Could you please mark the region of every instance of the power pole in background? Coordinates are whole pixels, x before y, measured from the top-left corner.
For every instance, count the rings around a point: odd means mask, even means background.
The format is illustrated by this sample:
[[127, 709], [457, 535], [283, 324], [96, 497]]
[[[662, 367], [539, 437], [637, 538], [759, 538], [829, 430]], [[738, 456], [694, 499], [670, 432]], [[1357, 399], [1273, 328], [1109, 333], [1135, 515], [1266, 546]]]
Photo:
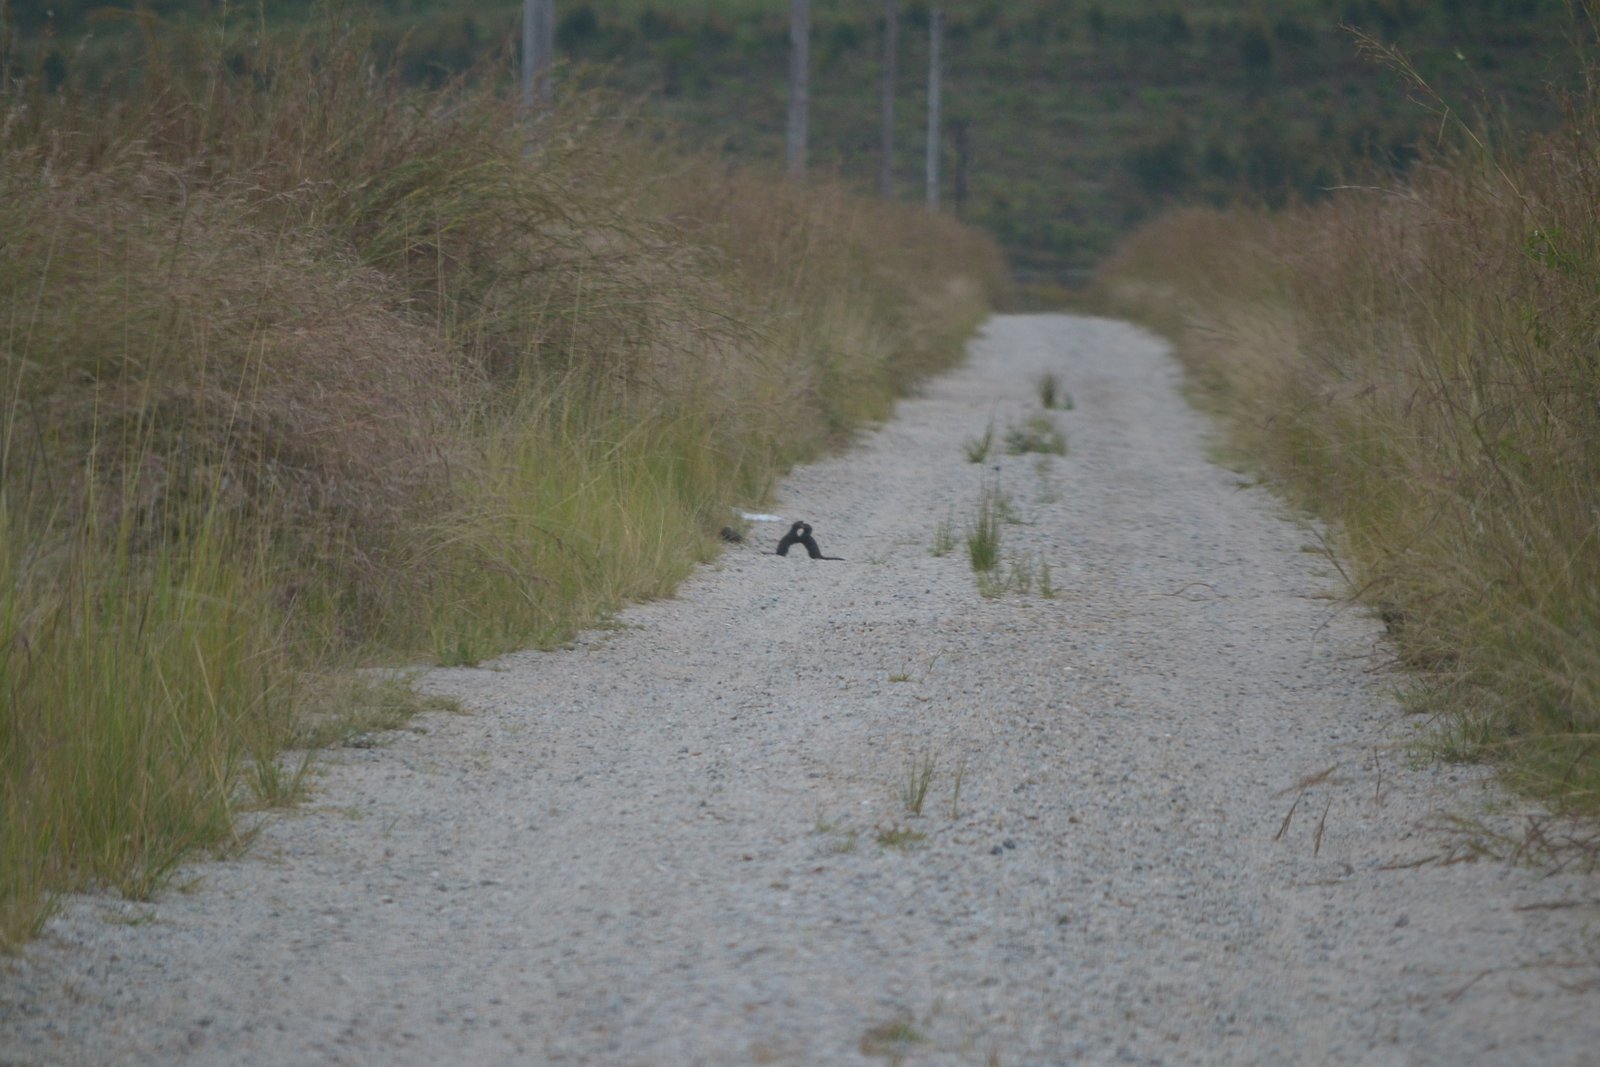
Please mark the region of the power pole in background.
[[529, 115], [548, 107], [552, 101], [551, 71], [554, 59], [555, 14], [553, 0], [523, 0], [521, 94], [523, 110]]
[[881, 160], [879, 185], [881, 199], [890, 200], [894, 195], [894, 130], [898, 35], [898, 0], [884, 0], [884, 46], [882, 104]]
[[790, 40], [791, 44], [790, 85], [786, 161], [788, 175], [795, 179], [803, 178], [806, 167], [808, 110], [809, 98], [809, 0], [791, 0]]
[[942, 10], [935, 6], [930, 13], [929, 31], [930, 35], [930, 50], [928, 84], [928, 117], [926, 171], [927, 193], [927, 203], [929, 211], [937, 211], [939, 204], [939, 176], [941, 109], [941, 80]]

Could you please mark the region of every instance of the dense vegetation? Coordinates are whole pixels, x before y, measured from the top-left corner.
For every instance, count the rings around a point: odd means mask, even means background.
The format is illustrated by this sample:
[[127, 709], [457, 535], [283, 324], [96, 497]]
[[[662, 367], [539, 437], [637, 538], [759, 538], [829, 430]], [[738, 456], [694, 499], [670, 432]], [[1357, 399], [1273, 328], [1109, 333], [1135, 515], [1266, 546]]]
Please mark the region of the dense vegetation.
[[1517, 784], [1577, 812], [1600, 813], [1600, 306], [1600, 81], [1590, 80], [1584, 92], [1552, 101], [1551, 110], [1567, 117], [1561, 130], [1515, 144], [1492, 145], [1470, 127], [1454, 126], [1451, 146], [1425, 156], [1405, 181], [1344, 192], [1316, 206], [1280, 212], [1190, 209], [1155, 221], [1106, 264], [1099, 281], [1105, 306], [1149, 321], [1176, 338], [1197, 379], [1231, 422], [1243, 447], [1277, 483], [1327, 517], [1360, 596], [1382, 614], [1418, 684], [1412, 695], [1419, 709], [1438, 714], [1447, 755], [1502, 760]]
[[352, 708], [381, 718], [404, 693], [329, 687], [328, 671], [355, 662], [471, 662], [511, 647], [560, 641], [628, 599], [660, 595], [711, 552], [735, 505], [758, 505], [782, 469], [885, 413], [897, 390], [956, 357], [1004, 272], [994, 245], [950, 220], [857, 200], [827, 182], [800, 188], [672, 149], [597, 96], [577, 97], [529, 125], [506, 100], [504, 70], [419, 90], [372, 52], [361, 31], [334, 20], [312, 33], [248, 49], [166, 30], [147, 39], [135, 77], [112, 94], [25, 78], [0, 87], [0, 946], [27, 938], [57, 891], [100, 882], [147, 894], [188, 848], [229, 842], [240, 802], [276, 803], [294, 794], [301, 766], [281, 754], [348, 728]]
[[[1568, 6], [1558, 0], [1188, 0], [951, 0], [947, 12], [945, 190], [962, 217], [993, 231], [1022, 272], [1069, 278], [1098, 262], [1131, 227], [1173, 202], [1279, 204], [1312, 197], [1373, 165], [1405, 167], [1438, 135], [1438, 119], [1407, 100], [1400, 81], [1360, 56], [1348, 26], [1400, 47], [1455, 106], [1479, 113], [1493, 128], [1548, 130], [1556, 121], [1544, 84], [1574, 79]], [[788, 19], [781, 0], [559, 0], [559, 49], [572, 81], [599, 81], [640, 99], [643, 109], [681, 124], [698, 141], [740, 160], [775, 159], [782, 152]], [[863, 189], [876, 188], [882, 4], [876, 0], [814, 0], [812, 162]], [[408, 81], [434, 84], [506, 47], [516, 36], [518, 0], [459, 5], [430, 0], [385, 0], [365, 6], [380, 13], [380, 47], [399, 55]], [[902, 0], [897, 162], [903, 197], [919, 198], [924, 144], [928, 0]], [[75, 60], [73, 50], [102, 0], [53, 2], [55, 36], [44, 63], [57, 81], [75, 65], [103, 71], [116, 24], [95, 23], [99, 43]], [[231, 25], [235, 36], [313, 16], [314, 0], [271, 0], [227, 6], [212, 0], [206, 23]], [[40, 4], [15, 16], [32, 40], [47, 26]], [[171, 17], [193, 8], [190, 0], [145, 0], [147, 9]]]
[[[344, 727], [317, 707], [327, 665], [418, 656], [465, 663], [519, 644], [557, 641], [627, 598], [660, 594], [706, 553], [732, 502], [757, 502], [780, 470], [883, 411], [898, 388], [954, 357], [1003, 270], [994, 246], [944, 218], [852, 196], [876, 176], [879, 4], [815, 0], [814, 177], [805, 189], [764, 180], [737, 161], [774, 161], [781, 147], [786, 31], [780, 3], [562, 2], [564, 103], [530, 128], [507, 105], [515, 0], [472, 7], [389, 0], [358, 30], [347, 6], [275, 0], [237, 6], [150, 0], [136, 16], [66, 0], [0, 11], [0, 943], [27, 937], [53, 891], [100, 881], [145, 894], [191, 846], [228, 841], [241, 797], [273, 803], [297, 787], [281, 752]], [[1600, 100], [1582, 94], [1593, 17], [1538, 0], [1298, 0], [1276, 3], [950, 3], [947, 187], [961, 215], [997, 233], [1024, 271], [1063, 277], [1097, 262], [1130, 228], [1179, 203], [1120, 250], [1098, 278], [1103, 301], [1166, 328], [1265, 469], [1330, 519], [1359, 589], [1390, 621], [1406, 659], [1434, 680], [1418, 702], [1449, 711], [1456, 754], [1508, 753], [1523, 783], [1584, 810], [1600, 808], [1600, 721], [1597, 318]], [[901, 198], [916, 202], [927, 4], [902, 3]], [[1415, 64], [1408, 74], [1371, 64], [1342, 22], [1400, 42]], [[344, 691], [339, 699], [378, 710], [402, 696]], [[714, 154], [681, 152], [666, 118]], [[621, 90], [628, 113], [580, 84]], [[1417, 74], [1441, 93], [1416, 105]]]

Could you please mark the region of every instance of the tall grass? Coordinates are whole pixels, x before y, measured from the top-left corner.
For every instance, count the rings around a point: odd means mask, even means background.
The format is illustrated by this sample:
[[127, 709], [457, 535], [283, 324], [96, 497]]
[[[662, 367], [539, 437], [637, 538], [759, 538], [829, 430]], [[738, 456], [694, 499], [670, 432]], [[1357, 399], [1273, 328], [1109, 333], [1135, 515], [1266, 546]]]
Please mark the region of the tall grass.
[[995, 484], [986, 484], [981, 491], [974, 515], [967, 527], [965, 536], [971, 568], [976, 573], [981, 574], [995, 570], [999, 566], [1001, 555], [1002, 523], [1008, 504], [1003, 492]]
[[[105, 882], [134, 897], [148, 896], [187, 849], [230, 839], [238, 787], [249, 784], [255, 799], [273, 803], [285, 789], [276, 757], [292, 730], [296, 684], [258, 554], [263, 547], [220, 527], [217, 510], [201, 505], [188, 512], [200, 526], [179, 529], [157, 544], [138, 549], [132, 529], [102, 530], [86, 520], [71, 539], [37, 538], [24, 517], [0, 513], [0, 693], [7, 705], [0, 724], [0, 782], [5, 808], [0, 823], [0, 926], [11, 939], [34, 928], [42, 917], [41, 893]], [[41, 543], [60, 556], [39, 558]]]
[[517, 118], [507, 71], [493, 67], [437, 91], [411, 92], [366, 50], [362, 34], [331, 17], [304, 39], [246, 47], [153, 32], [135, 78], [105, 95], [11, 81], [0, 92], [0, 946], [18, 944], [38, 928], [54, 893], [96, 884], [147, 895], [190, 847], [228, 842], [240, 803], [280, 801], [295, 785], [282, 751], [303, 729], [313, 672], [350, 662], [475, 661], [518, 646], [555, 643], [630, 599], [661, 595], [711, 551], [729, 506], [760, 502], [785, 465], [833, 446], [920, 376], [954, 361], [1002, 276], [994, 246], [951, 221], [865, 202], [823, 181], [804, 188], [681, 154], [601, 97], [577, 96], [532, 124]]
[[1580, 810], [1600, 811], [1600, 348], [1600, 96], [1561, 99], [1569, 120], [1563, 133], [1524, 144], [1491, 146], [1475, 131], [1454, 150], [1439, 150], [1404, 183], [1344, 191], [1320, 206], [1276, 214], [1190, 210], [1169, 215], [1129, 243], [1099, 279], [1107, 307], [1141, 316], [1178, 338], [1180, 352], [1248, 449], [1291, 493], [1337, 522], [1339, 545], [1356, 566], [1355, 590], [1389, 620], [1404, 659], [1427, 674], [1418, 706], [1440, 714], [1452, 755], [1497, 758], [1519, 786]]
[[484, 435], [481, 473], [463, 488], [459, 505], [424, 533], [416, 565], [430, 575], [407, 617], [418, 631], [391, 630], [399, 641], [431, 647], [449, 661], [469, 663], [509, 647], [562, 641], [578, 623], [602, 617], [626, 601], [667, 594], [695, 562], [709, 558], [712, 543], [705, 533], [714, 521], [723, 521], [724, 502], [758, 496], [760, 487], [740, 483], [741, 469], [708, 438], [706, 422], [693, 414], [604, 415], [576, 406], [558, 390], [553, 398], [536, 399]]

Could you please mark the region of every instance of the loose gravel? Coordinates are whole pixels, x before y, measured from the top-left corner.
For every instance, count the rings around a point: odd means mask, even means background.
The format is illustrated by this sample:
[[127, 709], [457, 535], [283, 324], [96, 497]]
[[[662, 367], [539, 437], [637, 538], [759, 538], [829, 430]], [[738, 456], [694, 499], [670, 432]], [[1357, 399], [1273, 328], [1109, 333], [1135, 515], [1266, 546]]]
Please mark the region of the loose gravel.
[[[1179, 398], [1180, 373], [1159, 341], [1123, 323], [1058, 315], [992, 319], [962, 369], [934, 382], [850, 453], [793, 472], [773, 510], [810, 523], [832, 562], [770, 555], [784, 524], [763, 522], [669, 600], [636, 607], [562, 651], [517, 653], [477, 669], [434, 669], [420, 683], [466, 708], [324, 757], [310, 803], [268, 823], [243, 859], [195, 864], [152, 904], [95, 896], [71, 900], [40, 942], [0, 971], [0, 1064], [830, 1065], [869, 1064], [1593, 1064], [1600, 1044], [1600, 884], [1467, 854], [1460, 819], [1515, 831], [1526, 803], [1499, 793], [1483, 771], [1418, 759], [1378, 622], [1349, 603], [1312, 525], [1239, 475], [1207, 461], [1208, 424]], [[1032, 570], [1032, 589], [982, 597], [961, 541], [986, 485], [1010, 499], [1002, 553], [1009, 569]], [[1006, 430], [1040, 411], [1034, 381], [1053, 371], [1075, 404], [1049, 416], [1071, 444], [1065, 457], [1001, 454]], [[994, 423], [996, 454], [969, 464], [962, 447]], [[949, 521], [956, 548], [935, 556], [936, 527]]]

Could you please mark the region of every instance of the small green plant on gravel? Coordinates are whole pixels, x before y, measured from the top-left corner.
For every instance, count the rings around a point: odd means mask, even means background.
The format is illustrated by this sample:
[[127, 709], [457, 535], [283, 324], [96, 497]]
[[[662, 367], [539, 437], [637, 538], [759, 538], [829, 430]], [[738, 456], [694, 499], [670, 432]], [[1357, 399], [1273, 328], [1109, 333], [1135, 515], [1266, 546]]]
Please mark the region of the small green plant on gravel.
[[987, 459], [992, 449], [995, 429], [992, 417], [985, 429], [984, 433], [978, 438], [970, 438], [963, 444], [963, 451], [969, 463], [981, 463]]
[[951, 819], [960, 819], [960, 796], [967, 768], [967, 761], [964, 755], [958, 762], [954, 770], [950, 814]]
[[1066, 439], [1047, 414], [1040, 413], [1030, 417], [1022, 426], [1012, 426], [1007, 430], [1005, 443], [1007, 453], [1013, 455], [1040, 453], [1056, 455], [1065, 455], [1067, 451]]
[[1052, 372], [1047, 372], [1040, 375], [1035, 381], [1036, 391], [1042, 407], [1048, 410], [1072, 410], [1075, 406], [1072, 396], [1063, 387], [1058, 375]]
[[931, 552], [934, 557], [942, 557], [949, 554], [954, 548], [956, 543], [953, 518], [947, 517], [936, 526]]
[[1012, 590], [1019, 593], [1027, 593], [1032, 591], [1035, 579], [1035, 565], [1034, 558], [1030, 553], [1020, 556], [1012, 557], [1009, 568], [1009, 584]]
[[966, 532], [966, 541], [971, 567], [975, 572], [984, 573], [991, 571], [999, 564], [1001, 552], [1001, 522], [1002, 494], [997, 487], [990, 485], [984, 488], [980, 497], [976, 513]]
[[836, 854], [846, 854], [854, 851], [859, 834], [857, 830], [844, 830], [842, 821], [828, 819], [820, 811], [816, 817], [814, 831], [822, 835], [839, 835], [830, 845], [829, 850]]
[[1026, 593], [1032, 591], [1036, 579], [1034, 557], [1030, 554], [1011, 557], [1004, 568], [997, 567], [987, 572], [979, 572], [977, 578], [980, 595], [987, 599], [994, 599], [1011, 592]]
[[881, 847], [908, 850], [926, 841], [926, 834], [904, 827], [896, 825], [886, 828], [879, 828], [875, 833], [875, 840]]
[[889, 1057], [893, 1062], [899, 1062], [909, 1050], [909, 1046], [923, 1042], [927, 1039], [915, 1026], [913, 1019], [902, 1017], [869, 1028], [860, 1041], [860, 1051], [867, 1056]]
[[911, 681], [911, 676], [909, 672], [902, 671], [889, 674], [888, 681], [892, 683], [905, 683]]
[[900, 799], [907, 812], [915, 816], [921, 816], [929, 788], [934, 778], [937, 765], [937, 755], [931, 751], [908, 760], [905, 769], [905, 776], [901, 786]]
[[999, 520], [1007, 525], [1032, 525], [1022, 515], [1017, 508], [1009, 494], [1002, 491], [997, 491], [995, 499], [995, 504]]
[[1034, 381], [1035, 389], [1041, 405], [1044, 409], [1049, 410], [1055, 407], [1057, 397], [1061, 390], [1061, 383], [1058, 375], [1053, 372], [1044, 372], [1036, 377]]
[[1048, 561], [1040, 560], [1039, 595], [1045, 599], [1053, 599], [1057, 596], [1051, 578], [1051, 569]]

